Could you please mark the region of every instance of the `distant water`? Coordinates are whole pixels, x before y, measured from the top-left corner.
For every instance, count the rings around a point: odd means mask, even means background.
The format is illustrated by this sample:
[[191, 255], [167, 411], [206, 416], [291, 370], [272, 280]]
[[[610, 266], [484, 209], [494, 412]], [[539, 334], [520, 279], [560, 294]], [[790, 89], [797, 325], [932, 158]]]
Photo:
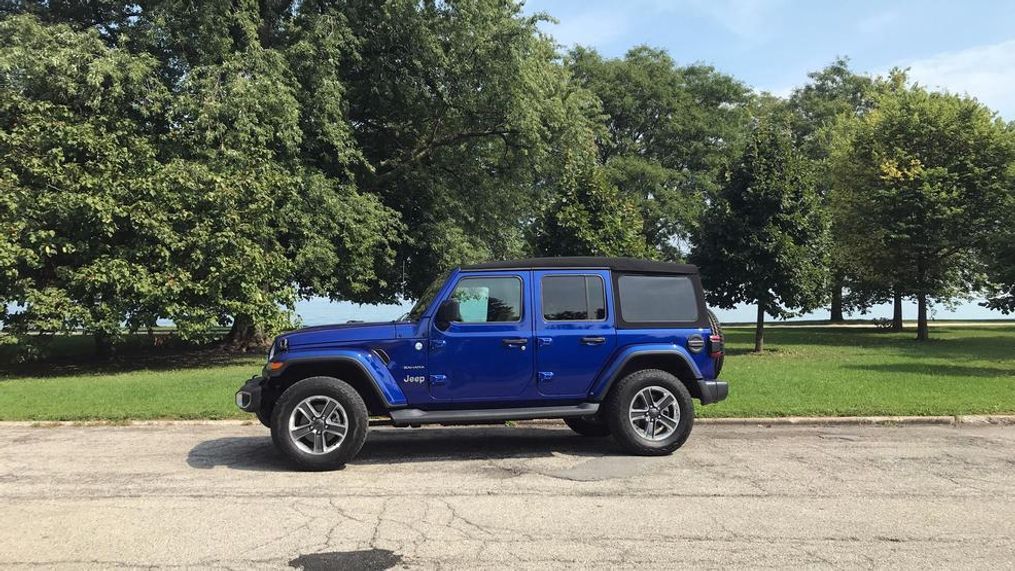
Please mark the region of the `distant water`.
[[[369, 321], [390, 321], [396, 319], [410, 310], [414, 303], [408, 301], [400, 304], [369, 305], [346, 302], [333, 302], [325, 298], [314, 298], [297, 302], [296, 311], [305, 326], [342, 323], [352, 320]], [[1015, 316], [1006, 316], [999, 312], [990, 310], [978, 305], [977, 301], [960, 304], [953, 311], [942, 306], [931, 308], [930, 315], [932, 319], [990, 320], [1015, 318]], [[756, 308], [752, 306], [741, 306], [731, 310], [715, 310], [719, 318], [723, 323], [753, 322], [756, 317]], [[890, 303], [872, 308], [866, 315], [853, 314], [847, 315], [847, 319], [860, 319], [891, 318], [892, 310]], [[830, 317], [829, 310], [819, 310], [786, 321], [811, 320], [826, 320]], [[904, 319], [915, 320], [917, 316], [917, 308], [915, 302], [906, 302], [903, 307]], [[158, 325], [171, 326], [171, 322], [167, 320], [159, 320]], [[17, 307], [10, 305], [10, 311], [16, 311]], [[766, 322], [773, 322], [772, 318], [766, 317]]]
[[[337, 323], [343, 323], [350, 320], [373, 321], [385, 321], [397, 319], [412, 307], [412, 302], [387, 305], [364, 305], [345, 302], [332, 302], [325, 298], [314, 298], [297, 303], [296, 310], [304, 325], [317, 325]], [[933, 319], [990, 320], [1012, 318], [996, 311], [992, 311], [978, 305], [977, 301], [960, 304], [953, 311], [941, 306], [931, 308], [929, 316]], [[740, 306], [731, 310], [715, 310], [721, 322], [727, 323], [744, 322], [753, 322], [756, 317], [756, 306]], [[892, 318], [892, 304], [884, 304], [875, 307], [865, 315], [854, 314], [846, 315], [847, 319], [859, 319]], [[827, 320], [830, 316], [829, 310], [819, 310], [786, 321], [809, 320]], [[917, 316], [917, 307], [915, 302], [906, 302], [903, 306], [904, 319], [915, 320]], [[774, 321], [770, 317], [766, 317], [766, 322]]]

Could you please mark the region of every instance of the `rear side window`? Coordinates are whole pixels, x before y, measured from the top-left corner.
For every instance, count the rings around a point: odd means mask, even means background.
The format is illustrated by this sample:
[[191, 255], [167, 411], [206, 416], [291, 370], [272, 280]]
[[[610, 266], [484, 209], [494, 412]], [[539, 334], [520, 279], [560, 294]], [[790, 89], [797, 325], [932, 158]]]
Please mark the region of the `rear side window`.
[[690, 278], [682, 276], [621, 275], [618, 279], [620, 311], [623, 321], [630, 323], [693, 322], [698, 320], [698, 304], [694, 286]]
[[521, 320], [521, 280], [513, 277], [467, 277], [459, 280], [451, 297], [459, 302], [462, 321], [466, 323], [514, 322]]
[[603, 279], [599, 276], [575, 275], [563, 275], [559, 276], [546, 276], [541, 279], [541, 303], [544, 321], [591, 321], [604, 320], [606, 316], [606, 305]]

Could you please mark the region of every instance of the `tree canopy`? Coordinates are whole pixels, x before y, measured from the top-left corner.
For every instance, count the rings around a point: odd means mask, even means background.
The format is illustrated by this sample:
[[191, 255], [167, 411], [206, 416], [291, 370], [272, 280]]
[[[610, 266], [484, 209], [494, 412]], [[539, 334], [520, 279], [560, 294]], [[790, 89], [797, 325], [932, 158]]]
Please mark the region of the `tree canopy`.
[[811, 163], [794, 145], [788, 126], [774, 117], [761, 117], [753, 128], [744, 152], [726, 171], [724, 185], [712, 198], [690, 257], [700, 268], [710, 302], [720, 307], [731, 308], [740, 303], [757, 304], [756, 352], [763, 351], [763, 323], [765, 313], [777, 318], [791, 315], [795, 310], [806, 311], [820, 306], [826, 295], [828, 233], [827, 220], [817, 192]]
[[983, 278], [980, 253], [990, 238], [1006, 230], [1005, 215], [1011, 204], [1015, 150], [1010, 130], [990, 109], [967, 97], [931, 92], [919, 86], [907, 85], [902, 75], [877, 98], [876, 109], [849, 123], [838, 159], [843, 186], [839, 201], [844, 217], [851, 220], [850, 230], [840, 238], [854, 250], [869, 253], [853, 260], [861, 272], [893, 285], [904, 294], [918, 300], [918, 338], [927, 339], [927, 304], [931, 299], [948, 300], [973, 289]]
[[831, 294], [834, 306], [860, 310], [894, 295], [939, 302], [984, 293], [989, 307], [1013, 311], [1013, 128], [971, 99], [913, 87], [899, 72], [883, 79], [853, 72], [845, 58], [836, 59], [786, 99], [759, 92], [703, 63], [680, 63], [665, 51], [641, 45], [616, 59], [579, 46], [563, 52], [540, 27], [545, 15], [526, 15], [515, 0], [181, 1], [23, 0], [0, 4], [0, 315], [4, 336], [77, 330], [94, 333], [103, 352], [119, 334], [172, 319], [182, 337], [199, 337], [215, 327], [231, 327], [230, 341], [239, 348], [260, 346], [269, 331], [288, 325], [295, 300], [313, 296], [374, 304], [416, 297], [435, 274], [460, 263], [534, 255], [607, 254], [699, 261], [714, 304], [758, 303], [761, 315], [784, 316], [816, 307]]

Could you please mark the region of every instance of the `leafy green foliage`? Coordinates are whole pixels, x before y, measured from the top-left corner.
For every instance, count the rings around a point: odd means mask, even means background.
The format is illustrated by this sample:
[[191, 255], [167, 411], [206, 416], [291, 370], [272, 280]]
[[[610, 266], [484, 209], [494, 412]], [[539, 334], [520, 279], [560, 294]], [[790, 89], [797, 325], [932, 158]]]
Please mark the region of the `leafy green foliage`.
[[[0, 109], [3, 184], [6, 190], [4, 227], [2, 299], [20, 302], [24, 310], [4, 319], [12, 331], [82, 329], [100, 334], [99, 339], [118, 336], [123, 325], [132, 330], [153, 325], [158, 318], [172, 318], [185, 338], [240, 320], [265, 330], [282, 325], [297, 293], [370, 301], [393, 299], [395, 288], [380, 275], [393, 263], [400, 227], [397, 214], [371, 195], [359, 193], [342, 166], [335, 177], [306, 163], [308, 136], [314, 149], [335, 148], [352, 141], [343, 122], [334, 128], [306, 131], [300, 100], [304, 88], [290, 71], [285, 53], [255, 47], [219, 62], [192, 67], [178, 84], [164, 84], [155, 57], [106, 45], [95, 32], [76, 32], [63, 25], [45, 26], [29, 16], [17, 16], [0, 22], [3, 103]], [[350, 151], [337, 156], [356, 161], [357, 153]]]
[[920, 302], [918, 337], [927, 338], [926, 305], [930, 297], [944, 302], [973, 289], [983, 276], [978, 254], [987, 238], [1004, 230], [1003, 212], [1010, 204], [1012, 189], [1011, 163], [1015, 160], [1015, 147], [1007, 127], [988, 109], [971, 98], [931, 92], [917, 86], [906, 86], [904, 76], [896, 75], [892, 87], [878, 96], [876, 109], [849, 123], [837, 159], [839, 180], [844, 182], [837, 201], [843, 217], [851, 221], [849, 231], [842, 235], [848, 247], [869, 254], [854, 261], [857, 272], [876, 277], [882, 283], [890, 283]]
[[815, 186], [810, 163], [794, 146], [788, 129], [769, 118], [762, 118], [754, 128], [743, 155], [731, 167], [726, 176], [726, 184], [712, 199], [703, 219], [691, 260], [699, 265], [710, 302], [720, 307], [731, 308], [740, 303], [753, 303], [759, 306], [757, 350], [761, 351], [761, 325], [764, 312], [776, 318], [791, 315], [794, 310], [805, 311], [818, 307], [824, 300], [827, 277], [827, 223]]
[[[1011, 210], [1012, 138], [980, 106], [939, 102], [922, 91], [904, 88], [904, 78], [874, 79], [853, 73], [842, 58], [817, 73], [787, 101], [757, 93], [707, 65], [679, 65], [663, 51], [639, 46], [617, 60], [580, 47], [564, 55], [514, 0], [281, 2], [151, 0], [135, 3], [69, 0], [9, 2], [0, 7], [0, 317], [8, 344], [24, 332], [84, 330], [104, 345], [122, 333], [172, 318], [184, 338], [197, 339], [215, 327], [231, 325], [237, 346], [256, 346], [268, 331], [287, 325], [295, 299], [307, 295], [374, 303], [415, 296], [441, 270], [465, 262], [539, 254], [600, 254], [683, 259], [692, 244], [719, 305], [758, 301], [771, 316], [811, 308], [822, 296], [813, 289], [830, 265], [835, 282], [848, 285], [847, 306], [865, 307], [901, 285], [945, 301], [987, 284], [993, 307], [1010, 308], [1011, 254], [1000, 213]], [[831, 218], [834, 247], [826, 257], [826, 218]], [[921, 274], [907, 252], [924, 248]], [[835, 167], [836, 177], [812, 176]]]
[[700, 215], [705, 196], [716, 188], [720, 168], [733, 154], [745, 131], [750, 92], [743, 84], [704, 65], [678, 66], [666, 52], [642, 46], [634, 48], [621, 59], [607, 59], [590, 49], [576, 48], [567, 55], [567, 66], [579, 84], [592, 91], [601, 102], [606, 128], [598, 138], [599, 154], [604, 166], [608, 183], [616, 186], [635, 203], [643, 222], [641, 233], [657, 255], [667, 259], [680, 260]]
[[402, 0], [388, 3], [354, 2], [344, 11], [355, 36], [358, 56], [341, 69], [349, 101], [349, 119], [366, 162], [355, 169], [357, 184], [400, 212], [407, 231], [399, 252], [406, 294], [416, 296], [436, 272], [463, 262], [514, 257], [529, 252], [531, 225], [559, 191], [568, 192], [573, 181], [593, 176], [563, 171], [595, 169], [594, 118], [597, 111], [595, 99], [572, 83], [559, 66], [552, 41], [537, 31], [538, 19], [519, 16], [520, 6], [508, 1], [421, 3]]

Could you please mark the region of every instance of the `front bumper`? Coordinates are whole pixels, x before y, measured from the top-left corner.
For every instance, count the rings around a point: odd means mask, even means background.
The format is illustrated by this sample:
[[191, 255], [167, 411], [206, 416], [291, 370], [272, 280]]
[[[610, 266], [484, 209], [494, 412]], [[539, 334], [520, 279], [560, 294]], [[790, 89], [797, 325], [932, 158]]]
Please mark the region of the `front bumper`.
[[728, 395], [728, 383], [717, 379], [713, 380], [703, 380], [698, 381], [701, 396], [700, 401], [703, 405], [715, 403], [726, 399]]
[[260, 410], [261, 404], [262, 386], [265, 381], [264, 377], [256, 376], [248, 380], [240, 389], [235, 396], [236, 405], [242, 410], [252, 413], [256, 413]]

